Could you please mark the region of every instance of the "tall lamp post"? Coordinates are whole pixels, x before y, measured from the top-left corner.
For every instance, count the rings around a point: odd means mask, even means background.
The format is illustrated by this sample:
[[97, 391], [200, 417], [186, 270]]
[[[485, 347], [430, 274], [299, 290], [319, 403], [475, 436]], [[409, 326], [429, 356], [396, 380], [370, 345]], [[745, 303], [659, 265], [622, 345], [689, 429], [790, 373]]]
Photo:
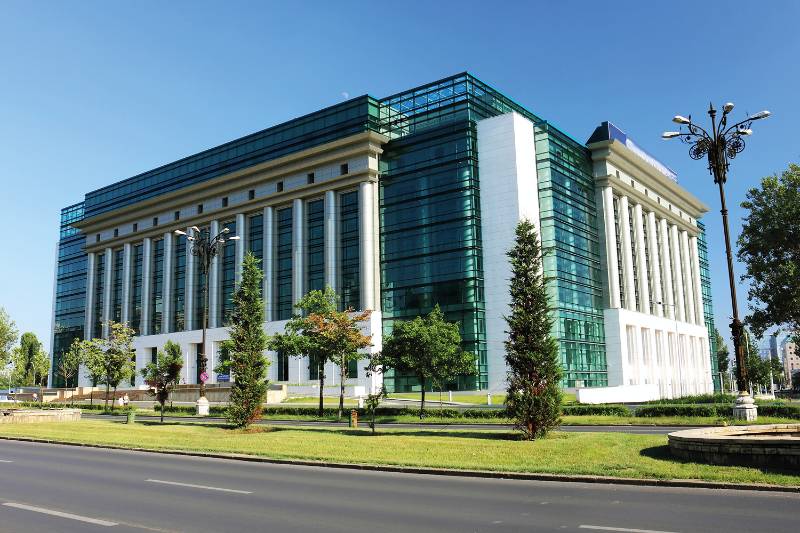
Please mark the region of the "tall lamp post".
[[730, 161], [745, 148], [744, 137], [752, 134], [751, 124], [755, 121], [769, 117], [771, 113], [767, 111], [762, 111], [728, 127], [728, 116], [734, 107], [734, 103], [726, 103], [723, 107], [723, 114], [717, 122], [717, 110], [710, 104], [708, 114], [711, 119], [711, 129], [710, 133], [692, 121], [691, 117], [675, 116], [672, 121], [686, 127], [686, 130], [664, 132], [661, 137], [665, 139], [679, 138], [685, 143], [690, 145], [689, 154], [692, 159], [699, 160], [707, 157], [709, 171], [719, 188], [727, 261], [733, 315], [730, 326], [733, 340], [737, 367], [736, 377], [739, 393], [734, 406], [734, 417], [749, 420], [756, 420], [757, 409], [748, 392], [748, 380], [743, 341], [743, 325], [739, 317], [728, 218], [724, 188]]
[[210, 281], [210, 268], [212, 260], [221, 250], [226, 241], [239, 240], [239, 236], [226, 237], [230, 230], [226, 227], [213, 237], [206, 235], [196, 226], [192, 226], [189, 234], [181, 230], [175, 230], [175, 235], [184, 235], [191, 244], [190, 253], [199, 259], [201, 275], [205, 276], [203, 295], [203, 310], [202, 333], [199, 373], [200, 377], [200, 396], [196, 402], [198, 416], [209, 416], [209, 403], [206, 396], [204, 376], [207, 376], [206, 335], [208, 324], [208, 310], [209, 300], [208, 296]]

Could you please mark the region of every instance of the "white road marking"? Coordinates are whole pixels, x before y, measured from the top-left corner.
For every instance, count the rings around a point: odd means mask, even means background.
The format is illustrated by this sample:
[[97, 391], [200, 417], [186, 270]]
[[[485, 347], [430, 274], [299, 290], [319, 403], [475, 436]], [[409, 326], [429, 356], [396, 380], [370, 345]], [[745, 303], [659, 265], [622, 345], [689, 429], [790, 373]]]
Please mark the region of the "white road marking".
[[17, 503], [8, 502], [3, 504], [5, 506], [54, 516], [74, 520], [101, 526], [110, 527], [119, 525], [117, 523], [104, 520], [87, 517], [33, 506]]
[[150, 482], [169, 485], [180, 486], [201, 489], [225, 492], [241, 494], [252, 494], [252, 492], [248, 491], [233, 489], [201, 485], [170, 481], [152, 479], [148, 479], [144, 481]]
[[11, 463], [14, 461], [10, 460], [6, 460], [0, 459], [0, 463]]
[[609, 531], [632, 533], [676, 533], [674, 532], [663, 531], [644, 529], [636, 529], [616, 527], [601, 526], [589, 525], [580, 525], [579, 528], [582, 529], [587, 529]]

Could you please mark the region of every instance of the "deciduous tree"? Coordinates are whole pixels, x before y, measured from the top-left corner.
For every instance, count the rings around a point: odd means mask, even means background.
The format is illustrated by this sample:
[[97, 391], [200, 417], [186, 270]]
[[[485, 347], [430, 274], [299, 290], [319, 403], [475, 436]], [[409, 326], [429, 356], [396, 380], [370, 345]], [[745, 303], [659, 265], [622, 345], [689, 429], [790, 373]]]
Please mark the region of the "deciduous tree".
[[292, 317], [287, 323], [283, 333], [275, 334], [269, 341], [269, 346], [271, 350], [280, 352], [284, 355], [297, 357], [308, 356], [310, 363], [317, 365], [318, 372], [319, 388], [318, 416], [323, 417], [323, 400], [325, 377], [325, 364], [330, 360], [331, 354], [327, 345], [319, 330], [315, 328], [309, 317], [313, 315], [317, 315], [329, 318], [337, 309], [337, 293], [327, 285], [323, 291], [315, 290], [306, 294], [295, 306], [300, 312]]
[[413, 374], [419, 380], [421, 390], [420, 418], [424, 418], [425, 396], [428, 385], [442, 387], [460, 375], [474, 375], [476, 371], [476, 359], [475, 355], [462, 349], [458, 324], [446, 321], [440, 308], [438, 304], [426, 317], [416, 317], [412, 320], [395, 323], [392, 333], [384, 340], [382, 351], [370, 358], [370, 371], [392, 370]]
[[751, 284], [748, 291], [751, 313], [746, 320], [757, 336], [761, 336], [767, 329], [773, 326], [791, 331], [800, 331], [800, 166], [793, 164], [779, 176], [775, 175], [762, 179], [760, 186], [749, 190], [746, 201], [741, 204], [747, 212], [738, 242], [738, 257], [746, 266], [747, 271], [743, 278]]
[[227, 416], [230, 423], [237, 427], [246, 428], [260, 416], [267, 391], [266, 373], [269, 363], [264, 355], [267, 345], [267, 338], [263, 329], [264, 311], [261, 290], [263, 274], [258, 265], [259, 261], [252, 253], [248, 251], [243, 262], [241, 283], [234, 293], [233, 300], [234, 308], [231, 320], [229, 349], [230, 353], [230, 367], [234, 380], [232, 386]]
[[552, 323], [551, 312], [542, 265], [542, 253], [535, 227], [530, 221], [524, 220], [517, 224], [515, 246], [507, 253], [511, 266], [510, 295], [510, 315], [505, 318], [509, 328], [505, 358], [508, 367], [506, 407], [510, 417], [526, 439], [532, 440], [544, 436], [560, 422], [561, 395], [560, 384], [562, 372], [557, 343], [551, 334]]
[[27, 332], [22, 335], [20, 341], [20, 345], [13, 349], [13, 364], [14, 368], [12, 379], [17, 385], [30, 386], [46, 386], [50, 366], [49, 355], [44, 351], [43, 346], [34, 333]]
[[18, 338], [18, 331], [14, 322], [7, 313], [4, 308], [0, 307], [0, 369], [4, 368], [10, 361], [13, 347], [16, 343]]
[[107, 339], [92, 339], [86, 346], [86, 364], [89, 374], [99, 382], [106, 386], [105, 403], [107, 409], [109, 389], [113, 389], [115, 397], [117, 388], [122, 381], [131, 378], [135, 371], [135, 364], [132, 358], [134, 352], [132, 343], [135, 331], [125, 324], [109, 321], [108, 326], [109, 334]]
[[64, 385], [68, 386], [70, 380], [78, 374], [80, 366], [83, 362], [84, 352], [82, 345], [83, 341], [81, 339], [75, 338], [67, 351], [63, 353], [58, 363], [56, 370], [58, 374], [64, 381]]
[[157, 353], [156, 361], [148, 363], [141, 371], [142, 376], [149, 389], [150, 394], [154, 396], [156, 400], [160, 405], [160, 411], [161, 423], [163, 423], [165, 406], [171, 392], [180, 378], [180, 373], [183, 366], [183, 358], [180, 345], [171, 341], [167, 341], [163, 349]]

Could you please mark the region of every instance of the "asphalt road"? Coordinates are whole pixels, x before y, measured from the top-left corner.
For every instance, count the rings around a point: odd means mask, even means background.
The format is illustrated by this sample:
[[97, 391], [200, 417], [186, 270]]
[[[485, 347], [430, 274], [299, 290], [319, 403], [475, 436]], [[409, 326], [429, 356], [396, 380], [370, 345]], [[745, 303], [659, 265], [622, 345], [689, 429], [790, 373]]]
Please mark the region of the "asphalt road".
[[469, 478], [391, 473], [268, 464], [7, 441], [0, 441], [0, 532], [155, 531], [227, 532], [232, 531], [416, 532], [523, 531], [739, 532], [796, 530], [799, 494]]
[[[614, 425], [569, 425], [560, 427], [558, 431], [573, 432], [607, 432], [660, 435], [700, 426], [638, 426], [628, 425], [624, 426]], [[510, 430], [513, 426], [502, 424], [435, 424], [427, 423], [423, 424], [405, 423], [381, 423], [377, 427], [389, 429], [432, 429], [499, 430]], [[287, 426], [346, 427], [349, 423], [343, 422], [288, 420], [259, 420], [257, 424]], [[208, 417], [200, 419], [196, 418], [175, 416], [165, 416], [165, 422], [201, 423], [214, 424], [226, 423], [226, 419], [219, 417]], [[83, 419], [111, 420], [122, 421], [126, 417], [122, 415], [105, 415], [85, 413], [81, 414]], [[144, 421], [157, 421], [161, 419], [157, 416], [137, 415], [137, 420]], [[360, 425], [364, 427], [368, 427], [365, 420], [361, 420]]]

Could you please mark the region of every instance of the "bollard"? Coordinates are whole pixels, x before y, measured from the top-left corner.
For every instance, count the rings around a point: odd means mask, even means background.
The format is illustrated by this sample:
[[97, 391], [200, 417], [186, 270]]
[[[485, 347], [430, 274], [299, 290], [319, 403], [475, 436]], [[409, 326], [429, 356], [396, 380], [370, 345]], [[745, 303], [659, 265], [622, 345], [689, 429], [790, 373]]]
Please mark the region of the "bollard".
[[491, 393], [487, 393], [487, 405], [492, 405], [492, 402]]
[[349, 427], [353, 428], [357, 428], [358, 426], [358, 414], [357, 410], [353, 409], [354, 410], [351, 410], [350, 416]]
[[364, 398], [361, 396], [359, 396], [358, 399], [358, 407], [359, 409], [363, 409], [364, 407]]
[[448, 400], [451, 404], [453, 400], [452, 394], [452, 391], [448, 391]]

